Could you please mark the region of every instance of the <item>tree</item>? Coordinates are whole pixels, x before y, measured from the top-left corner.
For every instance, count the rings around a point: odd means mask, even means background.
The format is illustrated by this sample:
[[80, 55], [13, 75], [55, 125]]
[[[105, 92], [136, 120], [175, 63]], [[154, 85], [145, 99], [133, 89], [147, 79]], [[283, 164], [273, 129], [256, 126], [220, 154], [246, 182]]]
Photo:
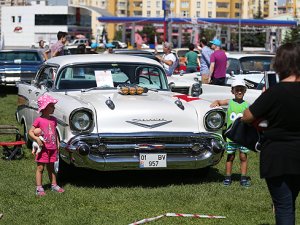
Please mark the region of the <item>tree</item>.
[[[300, 42], [300, 26], [298, 25], [295, 27], [289, 28], [289, 29], [286, 33], [285, 37], [283, 41], [283, 45], [284, 43], [293, 42]], [[297, 11], [295, 8], [295, 12], [294, 14], [295, 20], [298, 20], [297, 15]]]
[[[241, 35], [241, 39], [243, 44], [243, 46], [254, 47], [260, 47], [264, 46], [266, 41], [266, 37], [265, 33], [260, 32], [256, 32], [256, 33], [249, 35], [249, 33], [245, 33]], [[253, 19], [264, 19], [263, 16], [261, 6], [261, 0], [259, 0], [258, 6], [258, 10], [256, 14], [255, 13]]]

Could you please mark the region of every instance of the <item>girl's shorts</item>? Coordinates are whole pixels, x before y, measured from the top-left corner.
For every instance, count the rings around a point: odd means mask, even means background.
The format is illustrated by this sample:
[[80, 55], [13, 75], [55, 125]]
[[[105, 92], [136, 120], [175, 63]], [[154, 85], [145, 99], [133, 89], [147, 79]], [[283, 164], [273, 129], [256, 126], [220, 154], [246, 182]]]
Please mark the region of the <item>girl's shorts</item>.
[[232, 154], [236, 152], [238, 150], [240, 150], [240, 152], [245, 153], [245, 154], [249, 152], [249, 151], [250, 150], [245, 147], [235, 143], [231, 142], [227, 142], [226, 146], [226, 150], [227, 154]]
[[37, 154], [35, 160], [36, 162], [45, 163], [53, 163], [57, 161], [57, 150], [55, 149], [45, 149], [43, 148], [41, 152]]

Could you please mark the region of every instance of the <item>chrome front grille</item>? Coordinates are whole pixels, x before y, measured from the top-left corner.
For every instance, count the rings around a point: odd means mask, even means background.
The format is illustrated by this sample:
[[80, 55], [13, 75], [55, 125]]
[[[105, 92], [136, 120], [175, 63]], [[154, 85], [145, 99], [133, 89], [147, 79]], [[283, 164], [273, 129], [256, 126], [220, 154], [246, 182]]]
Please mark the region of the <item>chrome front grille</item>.
[[196, 152], [191, 149], [196, 144], [200, 147], [199, 151], [207, 150], [210, 148], [212, 139], [220, 139], [220, 137], [210, 133], [192, 134], [194, 133], [174, 133], [161, 132], [157, 133], [139, 133], [127, 135], [121, 134], [109, 134], [101, 135], [95, 139], [96, 135], [83, 137], [78, 136], [71, 142], [74, 144], [80, 140], [85, 142], [91, 147], [91, 151], [95, 154], [135, 154], [141, 152], [162, 152], [176, 154], [193, 154]]

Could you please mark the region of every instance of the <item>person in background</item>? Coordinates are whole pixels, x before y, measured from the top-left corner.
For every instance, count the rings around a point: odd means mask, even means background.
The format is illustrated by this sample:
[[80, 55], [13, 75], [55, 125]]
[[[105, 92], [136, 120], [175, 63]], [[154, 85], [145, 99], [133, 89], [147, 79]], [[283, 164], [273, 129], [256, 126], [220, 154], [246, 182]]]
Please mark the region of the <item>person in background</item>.
[[[36, 155], [35, 160], [37, 164], [36, 173], [36, 195], [40, 197], [45, 195], [44, 189], [42, 185], [43, 171], [46, 166], [48, 173], [51, 184], [51, 190], [62, 194], [65, 190], [57, 185], [57, 181], [56, 174], [54, 168], [54, 164], [57, 160], [59, 141], [56, 133], [57, 119], [52, 115], [55, 109], [55, 105], [58, 101], [58, 100], [46, 94], [39, 97], [37, 101], [38, 107], [38, 113], [41, 113], [41, 116], [36, 118], [33, 123], [28, 133], [31, 139], [37, 142], [42, 149], [40, 153]], [[43, 134], [43, 142], [34, 132], [36, 128], [40, 128]]]
[[211, 82], [209, 83], [216, 85], [225, 85], [226, 72], [227, 62], [227, 57], [224, 51], [221, 47], [222, 42], [218, 39], [214, 39], [214, 40], [210, 42], [212, 44], [211, 48], [215, 51], [211, 54], [210, 61], [210, 78]]
[[201, 39], [200, 42], [200, 46], [202, 50], [201, 51], [200, 69], [200, 74], [202, 78], [202, 83], [209, 83], [210, 79], [209, 73], [210, 74], [209, 70], [210, 66], [210, 57], [213, 52], [213, 51], [209, 46], [208, 48], [206, 39]]
[[45, 46], [45, 41], [44, 40], [40, 40], [39, 43], [39, 48], [42, 52], [45, 59], [46, 60], [48, 60], [49, 56], [47, 55], [50, 53], [50, 49], [49, 48], [45, 48], [44, 44]]
[[113, 53], [113, 49], [115, 46], [111, 43], [109, 43], [105, 45], [106, 49], [103, 53], [104, 54], [112, 54]]
[[91, 43], [91, 51], [90, 49], [89, 54], [98, 54], [97, 50], [98, 46], [99, 45], [95, 42]]
[[[231, 87], [232, 87], [231, 91], [234, 95], [234, 99], [216, 100], [209, 106], [213, 107], [224, 106], [228, 106], [227, 111], [227, 129], [234, 121], [234, 120], [241, 116], [245, 109], [247, 109], [249, 105], [243, 98], [247, 88], [244, 80], [235, 79], [232, 83]], [[232, 171], [233, 162], [235, 158], [236, 151], [239, 151], [240, 167], [241, 175], [240, 184], [244, 187], [250, 187], [250, 180], [247, 176], [247, 166], [248, 162], [247, 158], [248, 149], [238, 144], [233, 142], [227, 138], [226, 150], [227, 154], [226, 167], [226, 173], [225, 178], [223, 182], [224, 186], [228, 186], [231, 185], [232, 181], [231, 177]]]
[[156, 54], [156, 58], [158, 58], [161, 63], [163, 67], [166, 72], [167, 76], [171, 76], [176, 67], [178, 63], [178, 62], [175, 56], [171, 51], [172, 50], [172, 46], [170, 43], [166, 42], [164, 42], [163, 46], [163, 50], [164, 54], [163, 56], [157, 55]]
[[300, 118], [298, 114], [300, 113], [300, 106], [299, 102], [300, 98], [300, 43], [286, 43], [278, 48], [274, 60], [273, 68], [278, 75], [280, 82], [271, 87], [261, 94], [251, 106], [245, 110], [241, 120], [247, 123], [251, 123], [259, 119], [263, 119], [268, 121], [268, 126], [264, 131], [264, 140], [260, 155], [260, 176], [265, 179], [274, 205], [276, 225], [295, 225], [295, 202], [300, 190]]
[[191, 43], [189, 46], [189, 51], [185, 54], [186, 62], [186, 73], [190, 73], [197, 72], [197, 67], [200, 66], [199, 57], [198, 59], [198, 54], [195, 52], [194, 51], [195, 45]]
[[85, 44], [81, 44], [77, 46], [77, 54], [86, 54], [86, 45]]
[[58, 41], [54, 44], [52, 45], [50, 49], [51, 51], [51, 57], [61, 56], [64, 55], [64, 47], [67, 40], [67, 35], [69, 35], [65, 32], [60, 31], [57, 33], [57, 37]]

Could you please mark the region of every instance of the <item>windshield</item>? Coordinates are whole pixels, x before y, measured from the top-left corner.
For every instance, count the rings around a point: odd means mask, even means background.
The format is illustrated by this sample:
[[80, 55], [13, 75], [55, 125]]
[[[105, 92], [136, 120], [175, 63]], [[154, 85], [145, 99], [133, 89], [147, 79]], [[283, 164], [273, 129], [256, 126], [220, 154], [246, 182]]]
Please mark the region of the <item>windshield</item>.
[[244, 57], [240, 59], [241, 67], [242, 70], [244, 74], [256, 72], [262, 72], [266, 70], [266, 71], [273, 70], [272, 64], [272, 60], [273, 58], [271, 55], [270, 57], [266, 56], [254, 56], [252, 57]]
[[56, 83], [56, 89], [84, 89], [97, 87], [102, 88], [114, 88], [121, 84], [137, 85], [151, 89], [168, 89], [167, 81], [164, 73], [160, 67], [150, 65], [132, 64], [125, 63], [115, 64], [105, 63], [93, 65], [93, 64], [74, 65], [66, 67], [59, 73]]
[[13, 52], [0, 52], [0, 62], [12, 62], [17, 64], [25, 62], [38, 62], [43, 61], [37, 52], [32, 52], [18, 51], [20, 52], [15, 51]]

